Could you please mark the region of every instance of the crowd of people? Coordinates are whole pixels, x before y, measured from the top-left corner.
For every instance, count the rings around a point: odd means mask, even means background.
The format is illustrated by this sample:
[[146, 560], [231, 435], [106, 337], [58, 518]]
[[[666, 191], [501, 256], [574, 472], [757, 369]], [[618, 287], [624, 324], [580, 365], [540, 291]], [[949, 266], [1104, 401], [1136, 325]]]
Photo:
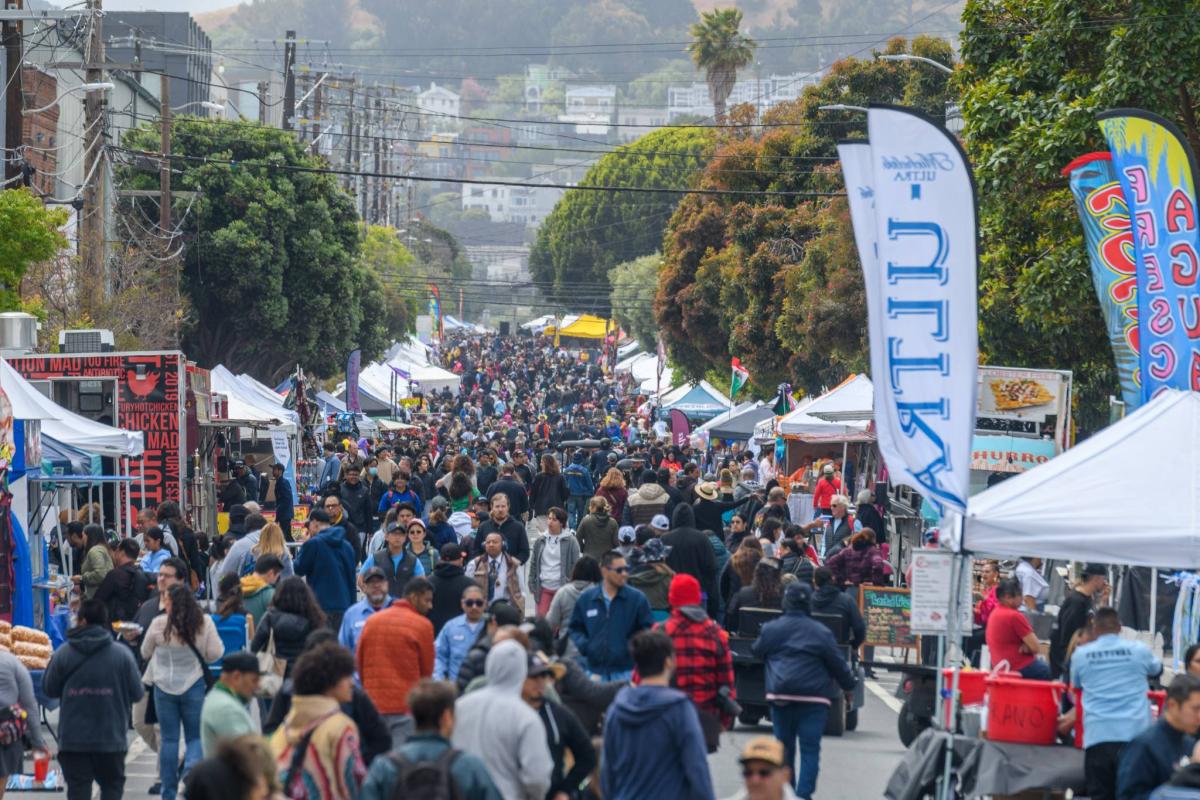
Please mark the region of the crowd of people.
[[[707, 758], [738, 715], [729, 637], [744, 636], [764, 663], [774, 736], [752, 740], [742, 755], [745, 798], [811, 798], [817, 785], [821, 734], [834, 699], [855, 686], [851, 667], [838, 645], [862, 643], [864, 623], [852, 596], [860, 584], [891, 582], [881, 510], [868, 492], [851, 504], [833, 464], [816, 474], [817, 518], [793, 520], [771, 453], [706, 453], [671, 444], [662, 422], [620, 381], [543, 340], [475, 336], [444, 343], [444, 364], [462, 377], [461, 391], [430, 393], [412, 420], [419, 432], [371, 442], [352, 436], [327, 442], [308, 486], [292, 487], [279, 468], [260, 478], [239, 459], [221, 493], [230, 531], [212, 539], [192, 529], [173, 502], [141, 512], [137, 538], [110, 543], [99, 526], [64, 521], [62, 548], [70, 548], [81, 599], [73, 626], [46, 673], [46, 693], [61, 698], [59, 758], [70, 798], [121, 796], [127, 720], [159, 757], [159, 795], [170, 800], [182, 789], [188, 798], [453, 796], [475, 798], [714, 797]], [[849, 639], [841, 644], [813, 613], [840, 616]], [[312, 504], [300, 535], [293, 536], [291, 517], [302, 498]], [[776, 611], [764, 625], [745, 609]]]

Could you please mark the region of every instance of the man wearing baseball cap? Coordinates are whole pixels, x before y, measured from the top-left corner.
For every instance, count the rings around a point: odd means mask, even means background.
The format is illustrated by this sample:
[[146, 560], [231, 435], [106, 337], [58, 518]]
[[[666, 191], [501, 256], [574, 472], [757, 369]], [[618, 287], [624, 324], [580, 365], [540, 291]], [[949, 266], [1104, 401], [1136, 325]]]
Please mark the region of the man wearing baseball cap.
[[339, 643], [353, 653], [362, 630], [368, 618], [388, 605], [392, 599], [389, 594], [388, 577], [380, 566], [370, 566], [363, 570], [361, 578], [365, 599], [357, 602], [348, 608], [343, 617], [338, 636]]
[[261, 673], [257, 657], [250, 653], [242, 651], [225, 655], [219, 679], [204, 699], [200, 721], [202, 750], [206, 758], [215, 751], [219, 740], [260, 733], [259, 727], [251, 716], [248, 705], [253, 699], [259, 685]]
[[[764, 624], [751, 652], [765, 662], [766, 698], [770, 702], [774, 735], [784, 743], [784, 763], [795, 776], [795, 792], [801, 798], [810, 799], [815, 791], [819, 769], [821, 738], [826, 725], [835, 683], [847, 693], [853, 690], [856, 682], [829, 628], [810, 617], [812, 587], [796, 581], [788, 586], [783, 599], [783, 616]], [[798, 774], [794, 768], [798, 739], [801, 765]]]
[[759, 736], [749, 741], [743, 750], [739, 759], [745, 784], [744, 790], [726, 800], [796, 800], [797, 797], [788, 782], [788, 775], [784, 767], [784, 747], [778, 740], [768, 736]]
[[1086, 625], [1097, 601], [1105, 603], [1108, 593], [1107, 569], [1103, 564], [1089, 563], [1084, 566], [1073, 587], [1067, 594], [1060, 607], [1055, 627], [1051, 635], [1049, 658], [1052, 679], [1058, 679], [1066, 670], [1065, 655], [1074, 634]]

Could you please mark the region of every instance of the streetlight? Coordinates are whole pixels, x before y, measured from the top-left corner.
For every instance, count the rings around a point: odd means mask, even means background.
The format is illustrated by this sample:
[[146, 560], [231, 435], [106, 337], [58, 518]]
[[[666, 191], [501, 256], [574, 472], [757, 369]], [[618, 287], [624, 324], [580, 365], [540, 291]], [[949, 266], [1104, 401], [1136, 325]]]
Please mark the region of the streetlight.
[[95, 83], [83, 83], [67, 89], [63, 92], [53, 101], [47, 105], [36, 109], [24, 109], [21, 114], [25, 115], [36, 114], [47, 110], [58, 104], [70, 94], [77, 91], [89, 92], [96, 91], [109, 91], [114, 88], [114, 84], [110, 82], [97, 82]]
[[206, 109], [221, 113], [224, 111], [224, 106], [218, 103], [207, 101], [192, 101], [169, 109], [173, 112], [179, 112], [192, 106], [198, 105]]
[[829, 105], [823, 105], [818, 107], [818, 110], [825, 111], [849, 111], [865, 113], [868, 113], [868, 108], [856, 105], [840, 104], [831, 104]]
[[933, 59], [927, 57], [910, 54], [881, 54], [876, 57], [880, 60], [891, 61], [914, 61], [928, 64], [948, 74], [953, 74], [954, 70], [950, 67]]

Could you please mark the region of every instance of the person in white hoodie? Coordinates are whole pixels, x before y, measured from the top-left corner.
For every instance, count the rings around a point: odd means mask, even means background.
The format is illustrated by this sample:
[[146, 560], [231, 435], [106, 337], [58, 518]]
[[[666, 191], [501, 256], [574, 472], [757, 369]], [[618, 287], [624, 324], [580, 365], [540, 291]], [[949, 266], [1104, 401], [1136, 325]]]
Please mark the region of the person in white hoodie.
[[550, 788], [553, 765], [543, 724], [537, 712], [523, 702], [521, 693], [528, 669], [528, 654], [518, 641], [509, 639], [492, 647], [485, 661], [487, 686], [458, 698], [455, 711], [456, 723], [452, 741], [454, 747], [480, 757], [505, 800], [543, 800]]

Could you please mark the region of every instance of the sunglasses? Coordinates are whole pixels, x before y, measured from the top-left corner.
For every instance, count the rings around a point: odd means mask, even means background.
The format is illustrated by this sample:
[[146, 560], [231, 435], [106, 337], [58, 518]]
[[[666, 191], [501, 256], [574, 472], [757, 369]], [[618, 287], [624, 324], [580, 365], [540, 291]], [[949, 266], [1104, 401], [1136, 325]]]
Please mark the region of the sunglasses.
[[756, 777], [762, 779], [770, 778], [776, 771], [774, 767], [760, 767], [758, 768], [743, 768], [742, 774], [744, 778], [748, 779], [752, 777]]
[[629, 570], [628, 566], [623, 566], [621, 567], [614, 567], [606, 568], [610, 571], [620, 574], [626, 574]]
[[463, 606], [476, 608], [485, 606], [485, 601], [481, 599], [477, 599], [473, 600], [462, 600]]

